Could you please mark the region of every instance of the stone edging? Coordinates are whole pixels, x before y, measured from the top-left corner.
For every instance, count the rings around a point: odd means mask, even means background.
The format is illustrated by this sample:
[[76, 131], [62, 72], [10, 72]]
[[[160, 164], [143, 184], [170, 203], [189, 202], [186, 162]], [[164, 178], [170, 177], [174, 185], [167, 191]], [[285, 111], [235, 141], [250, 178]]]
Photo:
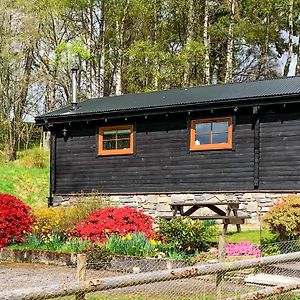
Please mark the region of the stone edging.
[[36, 250], [25, 250], [7, 249], [3, 248], [5, 249], [0, 249], [0, 261], [18, 262], [35, 263], [40, 263], [49, 265], [68, 266], [76, 266], [77, 260], [77, 254], [60, 253], [52, 251]]

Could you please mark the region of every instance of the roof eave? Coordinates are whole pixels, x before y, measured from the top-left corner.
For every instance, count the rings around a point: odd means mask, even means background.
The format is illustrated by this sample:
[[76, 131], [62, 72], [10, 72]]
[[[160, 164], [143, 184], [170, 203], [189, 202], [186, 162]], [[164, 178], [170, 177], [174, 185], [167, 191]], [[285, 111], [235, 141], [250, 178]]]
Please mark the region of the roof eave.
[[35, 120], [37, 126], [47, 126], [47, 123], [55, 124], [73, 121], [83, 121], [92, 119], [107, 118], [113, 118], [148, 115], [153, 114], [158, 114], [173, 111], [183, 112], [192, 110], [196, 107], [200, 110], [218, 108], [230, 108], [236, 106], [243, 107], [257, 105], [266, 105], [296, 102], [300, 102], [299, 94], [289, 94], [287, 95], [273, 95], [262, 97], [258, 97], [238, 99], [228, 99], [220, 101], [201, 102], [197, 102], [185, 104], [159, 106], [153, 107], [147, 107], [132, 109], [127, 109], [103, 112], [90, 112], [78, 114], [59, 115], [49, 116], [45, 115], [37, 116]]

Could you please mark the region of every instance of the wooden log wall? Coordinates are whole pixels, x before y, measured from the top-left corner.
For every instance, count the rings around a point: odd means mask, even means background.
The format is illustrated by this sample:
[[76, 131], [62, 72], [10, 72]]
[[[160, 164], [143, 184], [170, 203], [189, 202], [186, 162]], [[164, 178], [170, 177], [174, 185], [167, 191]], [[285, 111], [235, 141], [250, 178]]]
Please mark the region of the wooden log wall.
[[[279, 106], [274, 108], [260, 109], [258, 114], [253, 114], [253, 108], [239, 109], [235, 116], [233, 110], [214, 113], [174, 114], [134, 118], [126, 120], [104, 121], [89, 123], [72, 124], [68, 126], [70, 136], [66, 142], [63, 138], [61, 127], [57, 129], [55, 164], [55, 194], [64, 194], [95, 191], [106, 193], [167, 193], [178, 192], [189, 193], [205, 191], [225, 191], [278, 190], [299, 189], [300, 175], [300, 115], [295, 108], [285, 108]], [[208, 116], [210, 117], [234, 115], [233, 150], [189, 151], [189, 120]], [[119, 156], [97, 156], [98, 143], [97, 134], [99, 126], [122, 124], [134, 124], [134, 154]]]

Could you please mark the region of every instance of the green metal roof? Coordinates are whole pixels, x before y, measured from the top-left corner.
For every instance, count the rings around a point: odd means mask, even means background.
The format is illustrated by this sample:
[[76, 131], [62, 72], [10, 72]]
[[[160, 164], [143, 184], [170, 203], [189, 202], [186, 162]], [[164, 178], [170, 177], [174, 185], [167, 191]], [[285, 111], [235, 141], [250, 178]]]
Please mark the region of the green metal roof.
[[54, 111], [50, 112], [36, 118], [38, 119], [43, 118], [47, 119], [50, 118], [78, 116], [111, 113], [119, 113], [128, 111], [133, 112], [142, 110], [143, 111], [152, 109], [184, 107], [188, 105], [207, 104], [216, 104], [236, 101], [240, 102], [255, 99], [261, 99], [280, 96], [285, 97], [300, 94], [300, 77], [289, 77], [285, 78], [243, 82], [239, 83], [224, 84], [187, 88], [177, 89], [135, 94], [130, 94], [118, 96], [111, 96], [100, 98], [96, 98], [88, 99], [78, 103], [76, 110], [72, 110], [70, 105]]

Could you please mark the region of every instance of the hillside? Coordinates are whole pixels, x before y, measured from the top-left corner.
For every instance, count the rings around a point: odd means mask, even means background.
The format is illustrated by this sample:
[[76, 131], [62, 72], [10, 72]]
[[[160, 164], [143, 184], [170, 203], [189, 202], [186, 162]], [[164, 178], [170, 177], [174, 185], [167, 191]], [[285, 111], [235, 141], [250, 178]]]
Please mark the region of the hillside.
[[0, 162], [0, 193], [8, 193], [17, 197], [32, 207], [39, 207], [47, 205], [47, 198], [49, 194], [49, 158], [48, 154], [37, 148], [21, 152], [19, 155], [19, 159], [14, 162], [7, 162], [4, 157], [1, 157]]

